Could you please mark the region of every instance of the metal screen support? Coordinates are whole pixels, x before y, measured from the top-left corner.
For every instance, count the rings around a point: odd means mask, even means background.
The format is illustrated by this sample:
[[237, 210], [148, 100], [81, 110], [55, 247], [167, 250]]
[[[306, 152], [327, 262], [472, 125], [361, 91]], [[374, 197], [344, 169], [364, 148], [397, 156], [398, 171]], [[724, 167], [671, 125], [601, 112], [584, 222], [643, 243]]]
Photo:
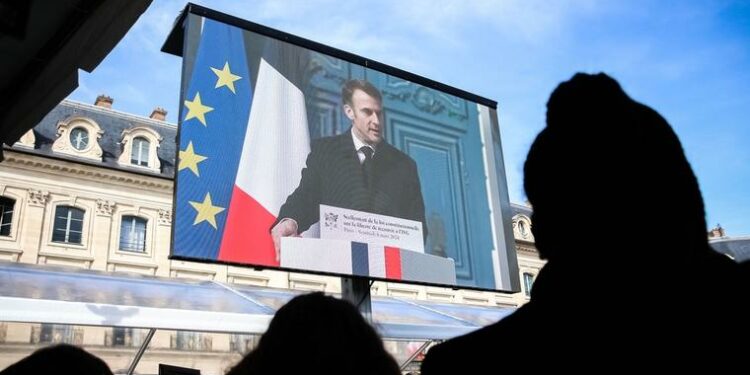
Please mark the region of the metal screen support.
[[404, 363], [400, 365], [400, 370], [402, 371], [412, 362], [413, 362], [416, 357], [426, 349], [429, 345], [433, 343], [433, 341], [428, 341], [426, 342], [407, 359]]
[[132, 375], [136, 367], [155, 333], [156, 329], [152, 328], [149, 331], [140, 347], [137, 352], [127, 371], [127, 375]]
[[346, 300], [355, 305], [369, 323], [373, 324], [370, 291], [370, 287], [369, 280], [361, 278], [357, 278], [341, 277], [342, 295], [342, 299]]

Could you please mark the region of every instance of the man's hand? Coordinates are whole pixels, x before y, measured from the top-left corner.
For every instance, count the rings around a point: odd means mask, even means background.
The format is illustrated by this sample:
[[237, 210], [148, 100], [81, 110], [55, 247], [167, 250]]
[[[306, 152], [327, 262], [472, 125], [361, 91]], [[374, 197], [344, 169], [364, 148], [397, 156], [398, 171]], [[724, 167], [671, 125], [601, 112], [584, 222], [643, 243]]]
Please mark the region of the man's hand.
[[298, 226], [295, 220], [288, 218], [283, 218], [277, 225], [272, 228], [271, 233], [273, 240], [275, 250], [276, 260], [278, 263], [280, 260], [280, 237], [288, 237], [292, 236], [297, 237], [299, 236], [298, 232]]

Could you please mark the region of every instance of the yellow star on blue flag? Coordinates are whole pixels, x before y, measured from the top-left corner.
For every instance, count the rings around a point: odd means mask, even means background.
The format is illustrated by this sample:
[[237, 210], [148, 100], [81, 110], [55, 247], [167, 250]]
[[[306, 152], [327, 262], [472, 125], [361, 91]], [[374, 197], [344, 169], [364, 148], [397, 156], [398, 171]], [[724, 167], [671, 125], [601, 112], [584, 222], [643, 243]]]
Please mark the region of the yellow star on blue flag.
[[217, 206], [214, 206], [209, 192], [207, 192], [204, 198], [203, 202], [189, 201], [190, 205], [197, 211], [197, 214], [193, 225], [196, 225], [206, 220], [214, 229], [217, 229], [217, 225], [216, 221], [215, 216], [225, 210], [225, 208]]
[[207, 126], [205, 114], [213, 110], [213, 108], [208, 106], [204, 105], [201, 101], [200, 93], [196, 92], [193, 101], [185, 100], [185, 105], [188, 109], [188, 112], [186, 116], [184, 121], [187, 121], [193, 118], [197, 118], [204, 126]]
[[190, 169], [196, 176], [200, 177], [198, 166], [199, 163], [208, 158], [204, 156], [197, 154], [194, 150], [192, 141], [190, 141], [186, 149], [179, 151], [179, 162], [178, 171], [185, 169]]
[[215, 86], [217, 89], [225, 85], [231, 92], [236, 94], [235, 89], [234, 82], [242, 78], [238, 75], [233, 74], [230, 70], [229, 63], [225, 62], [223, 69], [220, 70], [211, 66], [211, 69], [217, 77], [217, 80]]

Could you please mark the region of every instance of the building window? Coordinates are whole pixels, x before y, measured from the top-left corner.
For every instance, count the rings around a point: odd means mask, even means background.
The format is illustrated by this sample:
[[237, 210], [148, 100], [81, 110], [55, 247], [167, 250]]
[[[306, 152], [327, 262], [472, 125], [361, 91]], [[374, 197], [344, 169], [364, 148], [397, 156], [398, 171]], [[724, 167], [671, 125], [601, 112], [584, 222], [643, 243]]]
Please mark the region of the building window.
[[524, 238], [528, 236], [528, 230], [525, 221], [521, 220], [519, 220], [518, 223], [519, 232]]
[[143, 342], [149, 330], [119, 327], [115, 327], [109, 332], [105, 332], [105, 345], [116, 347], [139, 347]]
[[232, 334], [230, 338], [230, 351], [239, 353], [243, 355], [248, 353], [256, 347], [259, 340], [259, 336], [242, 334]]
[[524, 290], [526, 296], [529, 297], [531, 296], [531, 290], [533, 285], [534, 279], [534, 275], [530, 273], [523, 273], [523, 279], [524, 283], [525, 291]]
[[54, 219], [54, 227], [52, 241], [57, 242], [78, 244], [82, 244], [82, 235], [84, 211], [75, 207], [67, 206], [58, 206], [56, 209]]
[[89, 136], [88, 132], [85, 128], [81, 127], [75, 127], [70, 133], [70, 141], [73, 147], [77, 150], [81, 151], [87, 148], [89, 141]]
[[39, 327], [35, 327], [32, 330], [32, 343], [36, 344], [41, 343], [50, 344], [65, 343], [75, 345], [81, 345], [83, 341], [83, 330], [79, 327], [67, 325], [50, 324], [44, 323]]
[[147, 221], [142, 218], [134, 216], [123, 216], [122, 218], [120, 236], [120, 244], [119, 246], [120, 250], [139, 252], [145, 252], [146, 238], [146, 229]]
[[10, 236], [14, 209], [15, 204], [15, 200], [8, 198], [4, 197], [0, 197], [0, 236]]
[[131, 164], [141, 166], [149, 166], [149, 154], [150, 142], [146, 139], [142, 137], [137, 137], [133, 139], [133, 144], [131, 152]]
[[57, 137], [52, 144], [51, 148], [54, 153], [82, 158], [97, 162], [101, 162], [103, 157], [103, 151], [99, 143], [103, 133], [98, 124], [89, 118], [79, 117], [71, 117], [57, 123]]
[[171, 346], [174, 349], [193, 351], [211, 351], [212, 347], [212, 340], [211, 336], [196, 332], [182, 331], [177, 331], [173, 337], [172, 335]]
[[122, 166], [136, 166], [149, 169], [154, 172], [161, 172], [161, 164], [158, 155], [158, 148], [163, 138], [154, 130], [145, 126], [138, 126], [123, 131], [120, 143], [123, 145], [122, 152], [118, 158], [117, 163]]
[[113, 329], [113, 333], [112, 346], [130, 346], [130, 341], [132, 329], [128, 328], [123, 328], [115, 327]]

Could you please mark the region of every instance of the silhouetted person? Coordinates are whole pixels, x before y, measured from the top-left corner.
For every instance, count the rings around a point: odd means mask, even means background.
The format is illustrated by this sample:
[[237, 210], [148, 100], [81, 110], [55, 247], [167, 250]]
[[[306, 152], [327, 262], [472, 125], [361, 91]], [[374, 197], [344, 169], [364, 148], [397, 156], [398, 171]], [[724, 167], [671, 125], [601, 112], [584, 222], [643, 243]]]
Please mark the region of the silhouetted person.
[[705, 215], [699, 186], [673, 130], [657, 112], [629, 98], [616, 81], [604, 74], [593, 75], [579, 74], [556, 87], [547, 104], [547, 124], [532, 145], [525, 164], [524, 187], [533, 209], [532, 230], [540, 256], [548, 261], [535, 280], [530, 302], [499, 322], [432, 348], [422, 366], [423, 375], [468, 373], [494, 365], [498, 370], [521, 366], [583, 369], [589, 367], [604, 369], [632, 366], [642, 369], [649, 364], [684, 366], [699, 362], [728, 363], [741, 357], [735, 340], [746, 340], [748, 284], [736, 263], [712, 250], [707, 243]]
[[106, 363], [99, 358], [75, 346], [64, 344], [60, 344], [43, 348], [36, 351], [23, 359], [8, 367], [0, 373], [2, 375], [22, 375], [65, 374], [88, 375], [113, 375]]
[[396, 375], [400, 374], [399, 368], [394, 359], [385, 351], [382, 340], [352, 304], [317, 292], [296, 297], [278, 310], [256, 348], [231, 370], [227, 375], [256, 374], [373, 374]]

